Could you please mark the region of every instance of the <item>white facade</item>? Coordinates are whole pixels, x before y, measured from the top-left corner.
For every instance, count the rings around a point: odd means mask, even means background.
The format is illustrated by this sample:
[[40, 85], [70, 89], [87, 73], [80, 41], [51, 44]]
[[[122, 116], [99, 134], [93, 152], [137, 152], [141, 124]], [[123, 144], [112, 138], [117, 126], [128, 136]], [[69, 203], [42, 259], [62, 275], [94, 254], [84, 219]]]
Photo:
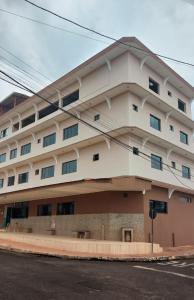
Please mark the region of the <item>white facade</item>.
[[[163, 163], [171, 165], [172, 161], [176, 163], [176, 170], [163, 165], [161, 170], [152, 167], [150, 159], [144, 155], [135, 155], [99, 132], [85, 125], [80, 121], [69, 116], [59, 109], [39, 120], [39, 111], [49, 104], [36, 96], [31, 97], [21, 104], [1, 115], [0, 131], [8, 128], [6, 137], [0, 138], [0, 155], [6, 153], [6, 160], [0, 163], [0, 179], [2, 179], [1, 196], [1, 203], [6, 193], [48, 185], [91, 178], [105, 178], [121, 176], [135, 176], [151, 180], [156, 185], [167, 187], [171, 190], [179, 190], [194, 193], [194, 146], [193, 133], [194, 125], [191, 114], [191, 104], [194, 94], [194, 89], [171, 69], [152, 54], [148, 55], [132, 48], [127, 48], [115, 43], [83, 64], [41, 91], [40, 94], [52, 102], [59, 101], [60, 107], [64, 98], [79, 89], [79, 99], [63, 108], [73, 114], [128, 145], [137, 148], [149, 156], [153, 154], [161, 157]], [[73, 160], [77, 160], [77, 168], [75, 172], [62, 174], [62, 164]], [[63, 130], [78, 123], [78, 134], [68, 139], [63, 139]], [[56, 132], [56, 143], [43, 148], [43, 138]], [[41, 180], [42, 168], [54, 166], [54, 176]], [[150, 114], [160, 120], [160, 130], [150, 127]], [[159, 83], [159, 93], [152, 91], [149, 87], [149, 78]], [[121, 40], [132, 45], [144, 46], [135, 38], [124, 38]], [[22, 120], [35, 114], [35, 121], [22, 128]], [[21, 156], [21, 146], [31, 143], [30, 153]], [[18, 183], [18, 175], [26, 172], [28, 173], [28, 179], [26, 183]], [[190, 171], [189, 178], [182, 177], [182, 166], [188, 167]], [[188, 145], [180, 141], [180, 131], [187, 135]], [[184, 112], [178, 108], [178, 98], [185, 103], [186, 111]], [[13, 185], [8, 186], [8, 179], [11, 175], [16, 177]], [[10, 153], [12, 149], [17, 149], [17, 156], [10, 160]], [[93, 161], [93, 155], [99, 154], [99, 160]], [[19, 122], [19, 129], [14, 131], [13, 126]], [[95, 115], [100, 115], [99, 120]]]

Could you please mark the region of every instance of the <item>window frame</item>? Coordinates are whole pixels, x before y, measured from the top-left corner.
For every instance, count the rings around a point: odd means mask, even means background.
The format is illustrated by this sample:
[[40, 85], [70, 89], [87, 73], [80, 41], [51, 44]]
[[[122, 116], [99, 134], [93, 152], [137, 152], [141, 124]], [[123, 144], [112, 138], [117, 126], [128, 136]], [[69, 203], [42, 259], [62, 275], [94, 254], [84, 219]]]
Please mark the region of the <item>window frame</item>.
[[[160, 119], [152, 114], [150, 114], [150, 127], [156, 130], [161, 131], [161, 119]], [[157, 124], [158, 124], [155, 128], [154, 124], [156, 124], [156, 122], [155, 121], [159, 122]]]
[[63, 97], [62, 102], [62, 106], [65, 107], [79, 100], [79, 89], [76, 90], [69, 94]]
[[[182, 165], [182, 177], [187, 179], [191, 179], [191, 171], [190, 167], [188, 167], [184, 165]], [[183, 171], [188, 171], [186, 173]]]
[[[151, 154], [151, 168], [162, 171], [163, 170], [163, 166], [162, 157], [159, 156], [154, 154]], [[154, 161], [154, 157], [157, 158], [159, 158], [159, 161], [155, 160], [155, 163]], [[159, 163], [159, 167], [156, 167], [156, 164]]]
[[[6, 153], [2, 153], [1, 155], [0, 153], [0, 163], [6, 162]], [[3, 158], [3, 159], [2, 160], [2, 158]]]
[[1, 190], [4, 186], [4, 178], [0, 178], [0, 188]]
[[61, 203], [57, 203], [57, 215], [74, 215], [75, 213], [75, 203], [73, 202], [59, 202]]
[[[13, 159], [15, 159], [17, 156], [17, 148], [13, 148], [15, 149], [11, 149], [10, 152], [10, 160]], [[14, 153], [14, 156], [12, 156], [12, 153]]]
[[[21, 154], [21, 156], [26, 155], [30, 153], [31, 153], [31, 142], [26, 144], [25, 144], [21, 146], [20, 156]], [[28, 150], [26, 153], [27, 148]]]
[[160, 84], [155, 80], [150, 77], [149, 78], [149, 89], [153, 91], [154, 93], [159, 94], [160, 94]]
[[[182, 100], [178, 98], [178, 109], [183, 112], [186, 113], [186, 103]], [[183, 109], [182, 110], [181, 105], [183, 105]]]
[[[14, 186], [15, 184], [15, 175], [10, 176], [8, 177], [7, 186]], [[12, 178], [13, 180], [14, 181], [11, 180]]]
[[[41, 168], [41, 180], [50, 178], [54, 177], [55, 171], [55, 165], [51, 165], [46, 167]], [[52, 171], [52, 172], [50, 175], [49, 173], [51, 169]], [[47, 172], [48, 170], [48, 174], [46, 174]]]
[[[41, 205], [37, 205], [37, 216], [51, 216], [52, 214], [52, 204], [39, 204]], [[47, 214], [45, 210], [45, 213], [44, 210], [47, 206]], [[43, 209], [43, 213], [40, 212], [41, 209]]]
[[[72, 173], [76, 173], [77, 171], [77, 161], [76, 159], [74, 160], [67, 161], [62, 163], [62, 175], [70, 174]], [[65, 167], [67, 171], [69, 170], [69, 172], [67, 172], [64, 171]], [[72, 165], [75, 163], [75, 164], [73, 167]]]
[[[28, 183], [29, 179], [29, 172], [24, 172], [19, 174], [18, 175], [18, 184], [21, 184]], [[21, 177], [25, 175], [26, 176], [26, 180], [25, 181], [21, 180], [23, 178]]]
[[53, 133], [43, 137], [43, 145], [42, 143], [43, 148], [47, 147], [51, 145], [56, 144], [56, 132]]
[[156, 211], [156, 213], [164, 214], [168, 214], [168, 203], [167, 201], [155, 200], [149, 200], [149, 209], [154, 209], [152, 210]]
[[79, 126], [78, 126], [79, 124], [77, 123], [75, 124], [70, 126], [63, 129], [63, 140], [68, 140], [70, 138], [74, 138], [72, 137], [78, 136], [79, 132]]
[[[184, 144], [188, 145], [188, 134], [182, 131], [180, 131], [180, 142]], [[185, 142], [184, 139], [181, 138], [184, 137], [185, 137]]]

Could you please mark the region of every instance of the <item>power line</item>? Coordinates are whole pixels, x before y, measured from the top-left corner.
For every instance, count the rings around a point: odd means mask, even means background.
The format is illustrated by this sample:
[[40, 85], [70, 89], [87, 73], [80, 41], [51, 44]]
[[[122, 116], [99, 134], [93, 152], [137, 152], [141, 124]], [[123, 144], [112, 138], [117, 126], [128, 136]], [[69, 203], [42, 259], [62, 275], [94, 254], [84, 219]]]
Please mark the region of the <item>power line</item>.
[[1, 75], [2, 74], [13, 81], [17, 84], [22, 85], [20, 86], [24, 88], [27, 90], [35, 96], [39, 97], [40, 98], [54, 107], [61, 110], [62, 111], [67, 114], [71, 117], [79, 121], [85, 125], [89, 127], [90, 127], [96, 131], [100, 132], [100, 133], [116, 143], [117, 144], [119, 144], [125, 148], [130, 149], [132, 152], [133, 148], [134, 147], [129, 146], [113, 137], [107, 133], [98, 128], [82, 119], [78, 117], [72, 113], [59, 106], [54, 103], [51, 102], [47, 99], [41, 95], [34, 91], [30, 88], [26, 87], [25, 85], [21, 83], [17, 80], [12, 77], [5, 72], [1, 70], [0, 71]]
[[130, 48], [133, 48], [140, 51], [145, 53], [150, 56], [155, 55], [164, 59], [166, 59], [175, 62], [190, 66], [194, 67], [194, 63], [187, 62], [180, 60], [167, 56], [157, 53], [146, 51], [146, 50], [133, 45], [130, 45], [117, 39], [113, 37], [102, 33], [90, 28], [83, 25], [68, 18], [62, 16], [56, 13], [55, 12], [41, 6], [28, 0], [23, 0], [33, 6], [38, 8], [43, 11], [53, 15], [61, 19], [78, 27], [91, 32], [104, 38], [108, 39], [124, 46], [126, 46]]
[[[11, 56], [15, 58], [19, 61], [20, 61], [25, 65], [30, 68], [34, 71], [41, 75], [45, 78], [51, 83], [52, 83], [52, 80], [47, 76], [41, 72], [35, 69], [29, 64], [28, 64], [23, 60], [14, 54], [10, 51], [6, 49], [5, 48], [0, 46], [0, 49], [7, 53]], [[86, 109], [91, 109], [96, 112], [102, 115], [103, 116], [108, 117], [105, 114], [98, 110], [94, 108], [92, 108], [83, 101], [81, 99], [79, 100]], [[17, 69], [21, 70], [22, 73], [26, 73], [29, 78], [30, 75], [31, 79], [33, 75], [32, 74], [28, 74], [28, 72], [17, 65], [16, 65], [8, 60], [9, 59], [2, 58], [5, 59], [10, 64], [17, 68]], [[109, 118], [110, 120], [107, 124], [110, 123], [111, 125], [112, 120], [113, 119]], [[108, 127], [105, 125], [102, 126], [106, 128]], [[97, 122], [100, 123], [106, 123], [104, 122]], [[73, 107], [71, 104], [70, 106], [73, 108]], [[37, 79], [34, 80], [37, 82]]]
[[15, 84], [12, 82], [4, 78], [0, 77], [0, 81], [1, 80], [12, 85], [17, 87], [23, 90], [28, 91], [24, 88], [23, 88], [20, 86], [16, 84]]
[[[27, 90], [27, 91], [40, 98], [51, 105], [67, 114], [87, 126], [99, 132], [104, 136], [108, 138], [115, 143], [121, 146], [131, 152], [134, 153], [134, 147], [131, 146], [124, 143], [116, 138], [113, 137], [109, 134], [96, 127], [93, 125], [78, 117], [72, 113], [55, 104], [51, 102], [47, 99], [39, 94], [35, 92], [31, 89], [22, 84], [17, 80], [12, 77], [5, 72], [1, 70], [0, 69], [0, 73], [7, 77], [16, 83], [16, 84], [21, 86], [22, 88]], [[170, 169], [168, 165], [163, 162], [161, 163], [166, 166], [167, 166], [170, 171], [181, 184], [185, 187], [191, 190], [191, 187], [190, 187], [186, 185], [175, 176], [174, 172]], [[151, 156], [141, 151], [138, 151], [140, 155], [140, 157], [146, 160], [151, 160]]]
[[19, 61], [21, 62], [32, 69], [36, 72], [38, 73], [46, 79], [50, 81], [51, 81], [49, 78], [38, 70], [33, 67], [20, 58], [15, 55], [10, 51], [6, 49], [2, 46], [0, 44], [0, 49], [1, 49], [5, 52], [9, 54], [11, 56], [15, 58]]
[[1, 9], [0, 7], [0, 11], [17, 17], [42, 25], [55, 29], [61, 31], [78, 36], [89, 39], [100, 42], [105, 44], [109, 44], [107, 43], [109, 42], [103, 41], [99, 39], [94, 38], [87, 35], [82, 34], [78, 32], [68, 30], [64, 28], [58, 26], [52, 25], [48, 23], [42, 21], [29, 17], [27, 17], [23, 15], [17, 14], [13, 12], [7, 11], [9, 10]]

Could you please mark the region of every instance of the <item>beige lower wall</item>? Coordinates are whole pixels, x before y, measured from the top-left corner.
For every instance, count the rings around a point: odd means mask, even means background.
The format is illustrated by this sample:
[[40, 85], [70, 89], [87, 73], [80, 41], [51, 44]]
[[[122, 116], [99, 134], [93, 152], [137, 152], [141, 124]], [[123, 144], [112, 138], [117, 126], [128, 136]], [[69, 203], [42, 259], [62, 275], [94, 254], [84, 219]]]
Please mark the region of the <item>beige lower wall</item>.
[[101, 239], [117, 241], [122, 241], [122, 227], [132, 228], [134, 232], [134, 241], [142, 242], [145, 240], [144, 233], [144, 214], [109, 214], [90, 214], [70, 215], [62, 216], [30, 217], [26, 219], [12, 219], [11, 224], [11, 230], [19, 230], [24, 231], [28, 228], [32, 228], [32, 233], [50, 234], [49, 230], [51, 227], [52, 220], [54, 220], [56, 227], [56, 234], [69, 237], [75, 237], [75, 231], [90, 231], [90, 238], [102, 240]]
[[189, 203], [185, 203], [180, 199], [184, 196], [188, 196], [187, 194], [176, 192], [173, 193], [170, 199], [169, 198], [167, 189], [153, 186], [151, 191], [147, 192], [144, 198], [144, 209], [145, 231], [145, 242], [149, 242], [151, 235], [151, 220], [149, 217], [149, 200], [156, 200], [163, 201], [167, 202], [168, 206], [168, 213], [164, 214], [159, 212], [154, 220], [154, 242], [159, 244], [163, 247], [167, 247], [189, 245], [194, 244], [194, 197], [190, 196], [192, 201]]

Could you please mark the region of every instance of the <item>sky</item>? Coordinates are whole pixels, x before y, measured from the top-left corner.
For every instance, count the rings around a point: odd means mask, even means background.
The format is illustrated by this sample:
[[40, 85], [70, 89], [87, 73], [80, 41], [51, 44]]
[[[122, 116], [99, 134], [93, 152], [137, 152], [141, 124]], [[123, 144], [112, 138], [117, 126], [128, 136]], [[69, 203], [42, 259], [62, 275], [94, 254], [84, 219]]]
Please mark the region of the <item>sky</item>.
[[[110, 41], [88, 32], [53, 16], [41, 11], [22, 0], [0, 0], [0, 68], [10, 74], [19, 76], [17, 71], [8, 65], [10, 62], [16, 66], [21, 68], [25, 71], [31, 72], [34, 78], [36, 75], [36, 82], [33, 82], [33, 88], [40, 89], [51, 81], [55, 80], [63, 75], [110, 44]], [[193, 36], [194, 20], [194, 0], [105, 0], [31, 0], [35, 3], [40, 5], [81, 24], [108, 35], [118, 38], [125, 36], [135, 36], [154, 52], [167, 56], [193, 63], [194, 65], [194, 40]], [[191, 84], [194, 86], [194, 67], [191, 67], [168, 61], [168, 64], [172, 67]], [[64, 29], [65, 31], [58, 30], [34, 23], [4, 12], [1, 9], [17, 14], [44, 22]], [[0, 101], [12, 92], [21, 90], [6, 83], [0, 80]], [[24, 61], [44, 75], [44, 77], [5, 52], [2, 47]], [[23, 73], [22, 77], [16, 77], [32, 85], [32, 80], [27, 79]]]

